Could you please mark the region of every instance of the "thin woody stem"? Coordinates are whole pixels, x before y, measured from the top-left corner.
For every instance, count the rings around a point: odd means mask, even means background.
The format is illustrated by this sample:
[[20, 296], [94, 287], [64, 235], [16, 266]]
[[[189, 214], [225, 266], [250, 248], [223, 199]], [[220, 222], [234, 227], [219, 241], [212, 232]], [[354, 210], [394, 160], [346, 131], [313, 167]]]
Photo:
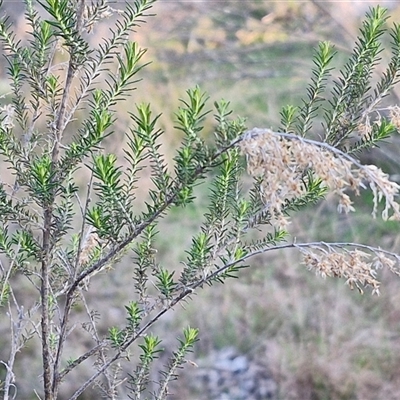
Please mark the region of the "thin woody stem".
[[[42, 352], [44, 372], [43, 378], [44, 384], [45, 400], [52, 400], [57, 398], [59, 382], [57, 378], [57, 371], [59, 367], [60, 359], [60, 355], [62, 351], [62, 343], [53, 365], [51, 365], [51, 352], [49, 344], [49, 338], [50, 332], [49, 323], [49, 297], [50, 293], [49, 272], [52, 255], [51, 234], [53, 222], [53, 210], [55, 199], [55, 190], [54, 187], [51, 191], [49, 200], [44, 209], [44, 227], [42, 249], [43, 254], [42, 258], [41, 273], [42, 280], [41, 285], [42, 325]], [[53, 133], [54, 137], [54, 143], [52, 151], [52, 162], [51, 167], [53, 184], [58, 179], [57, 174], [58, 164], [60, 156], [60, 147], [63, 135], [64, 121], [66, 112], [67, 104], [70, 98], [72, 84], [77, 66], [76, 65], [73, 53], [71, 55], [68, 66], [67, 74], [62, 97]], [[77, 7], [77, 30], [81, 29], [84, 9], [85, 4], [84, 0], [79, 0]]]

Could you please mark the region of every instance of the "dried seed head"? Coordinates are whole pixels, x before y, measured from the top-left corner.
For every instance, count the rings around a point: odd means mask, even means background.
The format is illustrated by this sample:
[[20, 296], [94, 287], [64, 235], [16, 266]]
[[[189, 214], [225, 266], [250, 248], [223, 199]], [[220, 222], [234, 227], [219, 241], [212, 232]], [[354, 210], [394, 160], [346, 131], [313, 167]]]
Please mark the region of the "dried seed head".
[[376, 259], [371, 262], [367, 262], [371, 255], [356, 249], [356, 250], [346, 252], [330, 251], [321, 251], [321, 249], [302, 249], [303, 257], [303, 262], [309, 270], [313, 270], [319, 275], [323, 277], [336, 277], [346, 279], [346, 283], [352, 289], [357, 288], [361, 294], [364, 287], [372, 287], [372, 293], [379, 294], [379, 289], [380, 283], [376, 278], [376, 268], [378, 265]]
[[390, 112], [389, 115], [392, 124], [398, 129], [400, 129], [400, 107], [396, 105], [397, 106], [389, 107]]
[[263, 177], [261, 185], [261, 193], [264, 201], [271, 215], [271, 222], [282, 228], [289, 222], [283, 212], [283, 208], [286, 202], [307, 194], [307, 186], [305, 180], [307, 176], [307, 172], [311, 170], [316, 176], [320, 178], [325, 186], [339, 197], [338, 211], [347, 213], [354, 210], [350, 196], [344, 192], [351, 190], [358, 196], [360, 188], [365, 188], [364, 181], [368, 182], [374, 196], [374, 206], [372, 214], [376, 215], [378, 203], [385, 198], [385, 207], [382, 213], [382, 218], [386, 220], [389, 216], [389, 211], [393, 210], [392, 219], [400, 220], [400, 207], [395, 198], [399, 191], [400, 186], [388, 179], [388, 175], [375, 166], [362, 166], [356, 160], [334, 148], [329, 149], [328, 145], [304, 139], [300, 137], [291, 135], [278, 133], [269, 130], [253, 129], [240, 143], [241, 152], [247, 157], [247, 168], [250, 175]]
[[89, 263], [93, 253], [94, 249], [98, 246], [99, 246], [100, 240], [97, 233], [93, 230], [89, 230], [86, 234], [86, 235], [82, 244], [82, 247], [79, 259], [79, 264], [82, 265]]

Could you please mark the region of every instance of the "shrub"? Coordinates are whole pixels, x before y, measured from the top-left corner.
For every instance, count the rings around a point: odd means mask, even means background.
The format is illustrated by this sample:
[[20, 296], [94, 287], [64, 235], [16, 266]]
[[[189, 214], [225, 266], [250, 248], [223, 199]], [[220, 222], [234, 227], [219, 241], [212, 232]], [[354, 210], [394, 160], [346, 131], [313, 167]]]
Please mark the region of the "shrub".
[[[1, 109], [0, 148], [2, 162], [12, 173], [13, 181], [0, 180], [0, 251], [2, 255], [0, 282], [0, 301], [3, 317], [10, 320], [8, 360], [2, 361], [4, 368], [1, 386], [5, 400], [15, 395], [23, 377], [13, 374], [18, 356], [39, 338], [42, 356], [43, 399], [56, 399], [66, 376], [89, 360], [95, 360], [92, 376], [72, 389], [69, 399], [76, 399], [94, 384], [104, 398], [114, 399], [128, 394], [137, 400], [146, 394], [160, 400], [168, 396], [168, 383], [173, 380], [198, 338], [198, 329], [187, 327], [165, 370], [161, 371], [157, 391], [148, 393], [151, 366], [160, 351], [161, 339], [149, 332], [153, 325], [176, 305], [188, 300], [206, 285], [221, 283], [238, 274], [255, 255], [285, 248], [296, 248], [301, 252], [306, 266], [321, 275], [344, 278], [349, 286], [362, 292], [366, 286], [379, 293], [378, 269], [385, 266], [398, 276], [399, 255], [374, 247], [353, 243], [298, 243], [289, 240], [288, 225], [294, 213], [322, 199], [329, 191], [337, 195], [339, 212], [354, 211], [350, 193], [358, 194], [369, 186], [373, 194], [373, 217], [377, 214], [383, 201], [382, 219], [400, 220], [399, 204], [395, 201], [400, 187], [376, 166], [361, 164], [356, 155], [390, 137], [398, 129], [399, 109], [392, 106], [388, 115], [378, 107], [400, 78], [400, 26], [386, 27], [386, 10], [378, 6], [369, 11], [351, 56], [336, 79], [332, 81], [335, 51], [331, 43], [321, 42], [315, 52], [312, 78], [300, 107], [288, 106], [281, 111], [281, 126], [274, 129], [249, 128], [242, 118], [232, 119], [228, 101], [216, 101], [214, 139], [212, 143], [205, 142], [203, 125], [207, 112], [207, 97], [198, 86], [189, 90], [176, 113], [176, 129], [182, 132], [183, 138], [170, 166], [160, 148], [161, 131], [149, 104], [138, 104], [131, 110], [123, 161], [106, 149], [106, 139], [115, 136], [116, 109], [130, 94], [144, 65], [142, 59], [144, 52], [129, 34], [143, 22], [155, 0], [136, 0], [119, 13], [110, 35], [96, 47], [89, 44], [87, 36], [103, 18], [115, 12], [104, 0], [86, 5], [83, 0], [43, 0], [39, 4], [47, 12], [45, 17], [27, 0], [25, 16], [30, 26], [29, 42], [25, 45], [17, 39], [7, 18], [0, 19], [0, 36], [4, 49], [12, 91], [11, 99], [6, 98]], [[206, 181], [210, 180], [208, 204], [197, 233], [193, 237], [181, 270], [171, 265], [164, 266], [157, 259], [156, 241], [158, 222], [173, 209], [179, 210], [196, 200], [194, 188]], [[90, 282], [101, 270], [113, 274], [112, 268], [126, 268], [133, 277], [131, 301], [122, 307], [127, 319], [122, 326], [110, 326], [106, 335], [98, 331], [98, 315], [88, 308], [87, 294], [91, 291]], [[388, 31], [392, 39], [392, 59], [374, 86], [372, 78], [382, 50], [381, 37]], [[90, 333], [90, 347], [76, 358], [67, 359], [65, 354], [76, 345], [72, 331], [80, 328]], [[152, 185], [145, 200], [135, 195], [145, 173], [150, 173]], [[21, 276], [28, 282], [33, 293], [28, 305], [18, 286]], [[130, 373], [117, 366], [124, 360], [129, 360], [131, 353], [139, 355]], [[79, 307], [88, 311], [84, 320], [73, 321]], [[263, 231], [263, 239], [252, 239], [252, 231]], [[90, 173], [87, 182], [81, 183], [86, 170]], [[322, 118], [322, 128], [315, 128], [315, 122]], [[40, 393], [39, 382], [31, 391]], [[130, 263], [120, 263], [123, 257], [129, 257]]]

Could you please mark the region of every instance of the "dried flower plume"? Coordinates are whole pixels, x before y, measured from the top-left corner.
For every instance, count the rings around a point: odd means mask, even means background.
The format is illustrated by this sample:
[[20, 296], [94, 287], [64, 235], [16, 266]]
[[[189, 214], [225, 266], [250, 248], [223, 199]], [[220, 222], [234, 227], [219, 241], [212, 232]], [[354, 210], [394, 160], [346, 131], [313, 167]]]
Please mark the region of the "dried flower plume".
[[[362, 295], [364, 287], [372, 287], [372, 294], [379, 294], [380, 283], [377, 279], [377, 271], [385, 266], [395, 275], [400, 276], [400, 272], [398, 267], [400, 258], [397, 254], [379, 249], [370, 246], [352, 243], [333, 243], [315, 242], [317, 243], [299, 244], [293, 244], [293, 247], [299, 249], [303, 256], [303, 262], [307, 268], [324, 278], [329, 277], [336, 277], [346, 279], [346, 283], [352, 289], [357, 288]], [[347, 247], [354, 247], [354, 250], [348, 250]]]
[[311, 171], [319, 178], [328, 189], [339, 197], [338, 211], [343, 212], [355, 211], [350, 198], [346, 192], [350, 190], [358, 196], [360, 188], [366, 188], [365, 183], [369, 184], [374, 196], [374, 205], [372, 213], [375, 218], [380, 200], [385, 200], [382, 216], [383, 220], [388, 220], [390, 210], [392, 210], [391, 219], [400, 220], [400, 205], [394, 200], [398, 194], [400, 186], [389, 180], [388, 175], [374, 165], [362, 165], [355, 159], [349, 155], [325, 143], [314, 141], [290, 134], [274, 132], [268, 129], [260, 129], [256, 128], [248, 131], [240, 145], [242, 152], [246, 155], [248, 172], [253, 176], [263, 176], [261, 187], [262, 195], [272, 217], [271, 222], [281, 227], [288, 223], [287, 217], [283, 213], [283, 207], [286, 201], [305, 195], [308, 191], [304, 181], [307, 171]]

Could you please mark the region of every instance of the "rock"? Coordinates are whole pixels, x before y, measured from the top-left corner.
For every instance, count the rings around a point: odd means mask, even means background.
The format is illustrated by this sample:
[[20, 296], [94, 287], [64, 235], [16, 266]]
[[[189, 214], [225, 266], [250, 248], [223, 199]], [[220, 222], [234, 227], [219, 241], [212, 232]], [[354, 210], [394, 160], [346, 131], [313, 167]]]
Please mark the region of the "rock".
[[234, 347], [229, 347], [214, 352], [207, 358], [197, 361], [198, 368], [191, 370], [188, 381], [192, 388], [198, 395], [197, 399], [222, 400], [275, 400], [277, 397], [277, 385], [266, 366], [261, 364], [245, 355], [240, 354]]

